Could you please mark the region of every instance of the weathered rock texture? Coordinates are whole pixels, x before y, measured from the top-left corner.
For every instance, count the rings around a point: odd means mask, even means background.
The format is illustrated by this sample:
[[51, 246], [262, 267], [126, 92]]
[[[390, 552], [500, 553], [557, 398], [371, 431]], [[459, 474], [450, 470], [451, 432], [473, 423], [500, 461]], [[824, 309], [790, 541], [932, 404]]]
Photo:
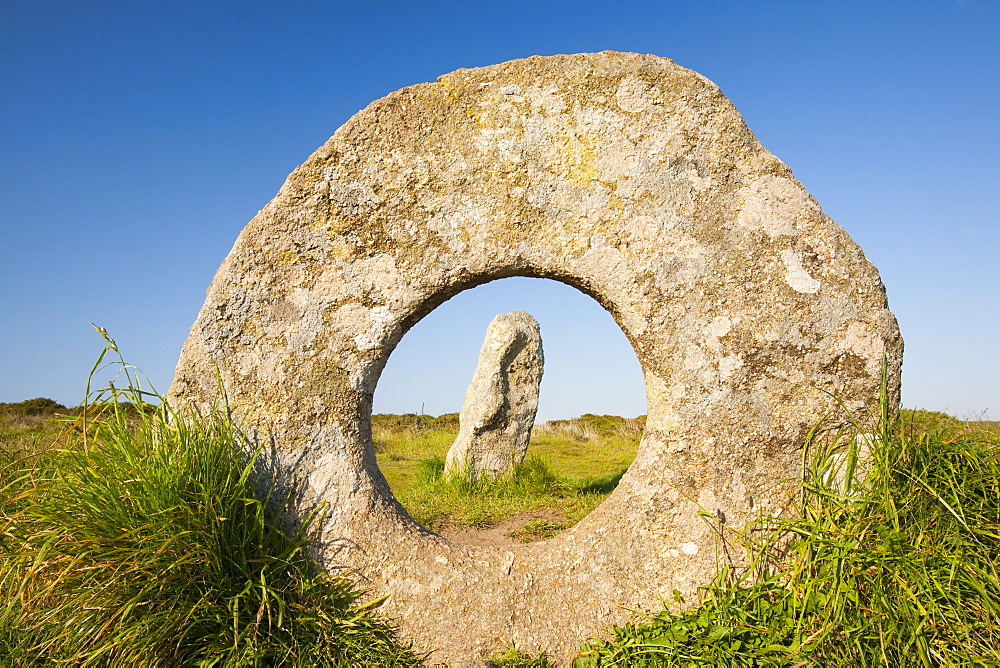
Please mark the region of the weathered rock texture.
[[[689, 600], [718, 569], [715, 533], [698, 513], [699, 507], [737, 527], [761, 513], [781, 512], [799, 472], [803, 436], [825, 416], [843, 416], [836, 396], [853, 412], [874, 409], [885, 359], [890, 400], [896, 401], [903, 343], [876, 270], [842, 228], [829, 219], [783, 163], [761, 146], [728, 99], [707, 79], [662, 57], [605, 52], [532, 58], [457, 72], [394, 92], [357, 113], [287, 179], [277, 195], [244, 229], [216, 276], [180, 357], [171, 396], [205, 402], [216, 396], [219, 378], [248, 425], [275, 445], [274, 464], [300, 485], [300, 508], [327, 501], [321, 551], [330, 567], [349, 566], [371, 593], [390, 595], [384, 607], [419, 650], [457, 666], [514, 643], [526, 651], [545, 648], [557, 659], [573, 655], [580, 640], [630, 618], [632, 609], [658, 609], [675, 588]], [[407, 329], [447, 298], [477, 285], [510, 275], [550, 278], [576, 286], [607, 308], [628, 337], [644, 370], [649, 416], [637, 457], [611, 497], [571, 530], [549, 541], [505, 548], [456, 545], [415, 524], [396, 501], [375, 463], [369, 420], [373, 390], [388, 356]]]
[[460, 414], [460, 429], [455, 441], [447, 454], [445, 473], [467, 475], [474, 481], [484, 475], [492, 479], [509, 472], [524, 459], [537, 410], [539, 389], [544, 363], [539, 325], [531, 315], [522, 310], [496, 316], [488, 327], [474, 376], [466, 393], [465, 402]]

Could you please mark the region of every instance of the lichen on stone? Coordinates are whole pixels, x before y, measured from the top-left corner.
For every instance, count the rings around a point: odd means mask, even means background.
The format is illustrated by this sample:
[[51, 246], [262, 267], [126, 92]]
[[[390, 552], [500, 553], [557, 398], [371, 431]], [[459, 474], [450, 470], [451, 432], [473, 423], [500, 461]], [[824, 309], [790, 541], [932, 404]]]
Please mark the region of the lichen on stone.
[[[657, 56], [607, 52], [531, 58], [457, 72], [389, 94], [356, 114], [288, 178], [276, 196], [246, 227], [217, 274], [181, 354], [170, 400], [209, 403], [221, 385], [248, 429], [272, 445], [281, 481], [297, 484], [295, 513], [328, 503], [319, 551], [330, 568], [350, 568], [374, 595], [389, 595], [382, 611], [394, 616], [417, 650], [449, 663], [480, 660], [510, 643], [566, 660], [582, 640], [630, 617], [629, 610], [657, 610], [675, 588], [689, 599], [715, 575], [715, 536], [698, 512], [722, 513], [735, 528], [765, 511], [778, 512], [795, 490], [803, 438], [824, 417], [843, 421], [843, 407], [859, 413], [876, 409], [884, 363], [890, 402], [897, 402], [902, 342], [877, 272], [851, 238], [825, 214], [783, 163], [761, 146], [730, 102], [706, 78]], [[612, 496], [576, 526], [549, 541], [503, 549], [453, 544], [415, 524], [394, 499], [374, 461], [368, 421], [375, 384], [389, 354], [411, 325], [457, 292], [509, 275], [551, 278], [580, 288], [610, 311], [637, 353], [646, 381], [649, 421], [635, 461]]]

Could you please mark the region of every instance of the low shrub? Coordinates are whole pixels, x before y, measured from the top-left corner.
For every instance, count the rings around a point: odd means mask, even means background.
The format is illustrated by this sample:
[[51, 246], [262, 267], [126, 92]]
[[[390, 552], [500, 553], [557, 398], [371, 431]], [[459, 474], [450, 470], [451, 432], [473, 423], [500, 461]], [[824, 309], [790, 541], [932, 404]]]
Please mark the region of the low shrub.
[[67, 411], [67, 407], [62, 405], [51, 399], [41, 397], [13, 403], [0, 403], [0, 413], [9, 414], [36, 415], [49, 414], [53, 414], [59, 411]]

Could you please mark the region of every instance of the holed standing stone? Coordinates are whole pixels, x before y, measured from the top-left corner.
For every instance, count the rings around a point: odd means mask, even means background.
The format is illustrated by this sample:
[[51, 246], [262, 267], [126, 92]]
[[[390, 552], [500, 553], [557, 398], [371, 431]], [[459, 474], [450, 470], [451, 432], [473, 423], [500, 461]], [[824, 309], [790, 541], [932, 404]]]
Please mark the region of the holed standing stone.
[[[716, 84], [666, 58], [632, 53], [603, 52], [530, 58], [456, 72], [391, 93], [356, 114], [290, 175], [275, 197], [248, 223], [216, 275], [181, 355], [168, 399], [208, 407], [222, 389], [245, 431], [272, 448], [265, 455], [276, 476], [271, 498], [289, 498], [295, 518], [323, 507], [315, 549], [328, 570], [355, 573], [416, 648], [442, 664], [474, 664], [511, 645], [568, 664], [585, 638], [633, 619], [634, 611], [657, 611], [676, 589], [690, 603], [719, 572], [720, 533], [704, 519], [707, 512], [736, 530], [763, 515], [782, 513], [801, 492], [802, 442], [817, 424], [834, 425], [877, 412], [883, 387], [891, 409], [898, 405], [902, 341], [877, 271], [846, 232], [826, 215], [785, 164], [763, 147]], [[643, 370], [648, 407], [647, 425], [635, 459], [613, 493], [577, 525], [548, 541], [502, 548], [454, 543], [416, 524], [395, 498], [376, 463], [369, 418], [376, 384], [389, 356], [407, 330], [452, 295], [510, 275], [560, 280], [591, 296], [610, 312], [632, 345]]]

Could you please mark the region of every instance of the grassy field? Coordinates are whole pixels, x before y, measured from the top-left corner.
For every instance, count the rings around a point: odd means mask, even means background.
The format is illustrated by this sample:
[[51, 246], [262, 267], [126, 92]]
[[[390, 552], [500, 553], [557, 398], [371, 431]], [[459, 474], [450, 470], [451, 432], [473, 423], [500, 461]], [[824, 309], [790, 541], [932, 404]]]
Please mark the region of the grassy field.
[[[88, 415], [40, 399], [0, 407], [0, 665], [203, 665], [207, 666], [416, 665], [421, 661], [395, 640], [391, 620], [381, 619], [347, 581], [323, 575], [304, 549], [311, 534], [284, 534], [248, 483], [249, 465], [237, 431], [222, 418], [199, 421], [144, 404], [144, 395], [130, 390], [106, 393]], [[963, 422], [942, 413], [905, 411], [857, 428], [877, 435], [863, 459], [851, 429], [807, 443], [811, 464], [805, 473], [801, 506], [794, 516], [764, 519], [739, 533], [720, 526], [735, 551], [744, 550], [750, 567], [721, 564], [720, 576], [694, 601], [669, 600], [662, 611], [608, 631], [604, 640], [583, 639], [576, 666], [1000, 666], [1000, 423]], [[524, 523], [508, 531], [508, 540], [539, 540], [565, 529], [604, 498], [633, 457], [643, 423], [637, 420], [590, 415], [536, 427], [527, 463], [506, 481], [476, 487], [442, 479], [443, 456], [457, 431], [456, 415], [373, 417], [378, 462], [395, 491], [416, 518], [431, 527], [486, 530], [514, 517]], [[495, 659], [498, 666], [547, 666], [545, 654], [527, 655], [513, 649]]]
[[525, 462], [511, 476], [495, 481], [480, 480], [476, 485], [443, 477], [444, 457], [458, 433], [458, 414], [448, 414], [437, 417], [412, 415], [375, 415], [371, 420], [378, 464], [394, 493], [416, 521], [447, 536], [471, 543], [495, 544], [505, 539], [525, 542], [552, 537], [576, 523], [600, 503], [612, 491], [636, 454], [645, 418], [628, 419], [615, 416], [585, 415], [575, 419], [554, 421], [535, 426]]

